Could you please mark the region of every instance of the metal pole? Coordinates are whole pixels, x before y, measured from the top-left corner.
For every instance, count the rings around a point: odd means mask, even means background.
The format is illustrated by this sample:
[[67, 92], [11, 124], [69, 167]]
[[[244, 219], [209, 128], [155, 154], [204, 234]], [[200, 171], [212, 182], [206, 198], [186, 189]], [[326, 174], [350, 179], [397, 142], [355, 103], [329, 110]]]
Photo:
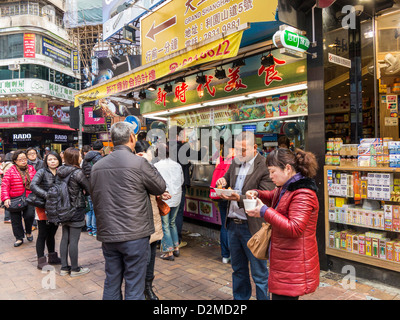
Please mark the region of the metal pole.
[[376, 19], [375, 12], [372, 17], [373, 39], [373, 47], [374, 69], [374, 82], [373, 80], [374, 86], [374, 119], [375, 127], [374, 125], [375, 134], [375, 138], [378, 138], [379, 136], [378, 130], [379, 126], [378, 117], [379, 107], [378, 109], [379, 99], [378, 85], [377, 78], [377, 69], [378, 65], [377, 56], [377, 48], [376, 39], [377, 35], [375, 34], [376, 32]]

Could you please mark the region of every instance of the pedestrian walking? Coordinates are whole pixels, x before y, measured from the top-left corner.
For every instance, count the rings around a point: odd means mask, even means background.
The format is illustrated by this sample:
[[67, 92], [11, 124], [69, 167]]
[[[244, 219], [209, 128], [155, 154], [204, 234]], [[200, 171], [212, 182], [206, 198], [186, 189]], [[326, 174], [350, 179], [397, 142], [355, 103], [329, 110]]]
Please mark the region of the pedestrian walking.
[[265, 158], [258, 153], [254, 134], [249, 131], [244, 131], [237, 136], [235, 140], [235, 157], [226, 174], [216, 182], [217, 186], [228, 187], [238, 191], [229, 196], [221, 195], [222, 199], [229, 200], [228, 209], [228, 213], [226, 221], [231, 256], [233, 291], [233, 296], [235, 300], [248, 300], [251, 296], [252, 291], [248, 266], [250, 262], [251, 275], [256, 286], [256, 298], [259, 300], [268, 300], [268, 276], [267, 261], [256, 259], [247, 246], [248, 239], [261, 228], [263, 220], [260, 218], [251, 217], [246, 214], [244, 210], [243, 200], [247, 191], [252, 189], [271, 190], [275, 187], [270, 179], [268, 169], [265, 162]]
[[[1, 179], [3, 179], [6, 172], [13, 166], [12, 157], [12, 153], [7, 153], [4, 158], [4, 160], [1, 164], [1, 171], [2, 171], [1, 175]], [[2, 200], [2, 205], [4, 208], [4, 223], [11, 223], [11, 218], [10, 213], [6, 207], [5, 208], [4, 204]], [[1, 193], [1, 185], [0, 187], [0, 195]]]
[[191, 160], [199, 161], [208, 157], [208, 148], [204, 146], [198, 152], [190, 147], [189, 143], [184, 142], [184, 136], [183, 138], [184, 130], [181, 126], [171, 126], [169, 130], [169, 148], [170, 158], [181, 165], [184, 176], [184, 183], [182, 186], [181, 200], [176, 219], [176, 224], [177, 228], [180, 247], [186, 246], [188, 244], [182, 240], [182, 234], [183, 220], [186, 189], [190, 187], [190, 174]]
[[[58, 256], [58, 254], [55, 250], [55, 235], [59, 226], [53, 223], [49, 223], [47, 219], [46, 213], [44, 208], [36, 207], [36, 209], [38, 220], [38, 234], [36, 244], [36, 250], [38, 261], [37, 268], [41, 269], [48, 264], [52, 265], [61, 264], [61, 260]], [[55, 184], [57, 169], [63, 163], [58, 153], [54, 151], [50, 151], [44, 158], [44, 167], [38, 170], [31, 183], [31, 191], [44, 202], [47, 197], [47, 191]], [[46, 259], [45, 252], [45, 246], [47, 246], [48, 254], [48, 259]]]
[[102, 248], [105, 261], [105, 268], [106, 278], [104, 283], [103, 300], [122, 300], [121, 284], [125, 279], [125, 300], [144, 300], [145, 278], [149, 253], [149, 238], [154, 231], [153, 215], [149, 195], [160, 195], [164, 193], [166, 185], [164, 180], [155, 167], [142, 157], [137, 156], [133, 153], [136, 142], [134, 126], [127, 122], [117, 122], [111, 128], [111, 138], [114, 145], [114, 151], [93, 166], [91, 173], [91, 192], [97, 223], [97, 240], [102, 241]]
[[[150, 237], [149, 244], [150, 242], [150, 252], [146, 270], [145, 283], [145, 291], [144, 289], [145, 300], [159, 300], [157, 296], [153, 290], [153, 282], [155, 277], [154, 273], [156, 252], [157, 250], [157, 245], [163, 237], [162, 224], [161, 218], [157, 204], [155, 195], [150, 195], [151, 206], [153, 213], [153, 219], [155, 231]], [[149, 151], [149, 145], [146, 141], [142, 140], [137, 140], [135, 147], [135, 151], [137, 155], [143, 157], [151, 163], [152, 159], [152, 155]]]
[[247, 191], [246, 198], [253, 198], [258, 197], [258, 206], [252, 210], [248, 210], [247, 214], [253, 217], [261, 217], [272, 226], [272, 232], [269, 257], [270, 263], [269, 290], [272, 294], [272, 300], [297, 300], [300, 296], [314, 292], [318, 288], [320, 270], [319, 265], [318, 248], [316, 238], [316, 230], [319, 207], [318, 199], [316, 193], [317, 189], [316, 182], [312, 179], [317, 173], [318, 165], [315, 157], [312, 153], [297, 149], [293, 152], [288, 149], [279, 148], [271, 152], [266, 159], [271, 178], [278, 188], [272, 191], [256, 190]]
[[169, 158], [169, 148], [167, 144], [160, 143], [157, 147], [156, 155], [160, 161], [154, 164], [154, 165], [160, 173], [166, 183], [166, 190], [171, 196], [170, 200], [165, 200], [165, 203], [170, 207], [170, 211], [168, 214], [161, 217], [162, 222], [163, 236], [161, 243], [162, 251], [161, 259], [166, 260], [174, 261], [174, 257], [179, 257], [180, 254], [178, 233], [176, 223], [177, 212], [178, 212], [182, 196], [182, 186], [184, 183], [184, 178], [182, 168], [178, 163]]
[[220, 198], [215, 192], [216, 184], [217, 180], [225, 175], [229, 168], [234, 158], [234, 147], [233, 142], [231, 136], [227, 141], [227, 144], [223, 138], [220, 139], [219, 145], [221, 149], [218, 152], [219, 157], [216, 159], [216, 163], [211, 183], [210, 194], [210, 198], [217, 202], [220, 214], [221, 224], [220, 239], [222, 262], [226, 264], [230, 262], [230, 251], [229, 247], [228, 234], [225, 223], [228, 206], [228, 201]]
[[[33, 241], [32, 226], [35, 216], [35, 212], [34, 207], [26, 204], [22, 209], [10, 210], [11, 200], [22, 196], [27, 197], [31, 193], [30, 186], [32, 180], [36, 172], [33, 166], [27, 164], [28, 159], [24, 150], [17, 150], [12, 156], [13, 165], [5, 174], [2, 181], [1, 194], [1, 199], [4, 203], [4, 205], [10, 212], [13, 233], [16, 239], [13, 247], [17, 247], [21, 245], [26, 233], [27, 241]], [[22, 218], [24, 219], [25, 231], [22, 222]]]
[[[85, 155], [82, 164], [82, 168], [88, 180], [90, 181], [90, 175], [93, 165], [98, 161], [102, 159], [103, 155], [103, 150], [104, 146], [101, 140], [96, 140], [93, 144], [93, 150], [89, 150]], [[96, 217], [94, 212], [92, 200], [89, 194], [86, 198], [88, 202], [89, 210], [86, 214], [86, 226], [88, 234], [96, 237], [97, 235]]]
[[[62, 223], [62, 236], [60, 246], [60, 254], [62, 266], [61, 268], [60, 275], [63, 276], [70, 274], [71, 277], [79, 276], [90, 272], [90, 269], [85, 267], [79, 266], [78, 261], [78, 246], [82, 227], [85, 225], [85, 211], [86, 205], [85, 198], [85, 194], [90, 194], [90, 187], [89, 182], [79, 165], [81, 161], [81, 155], [78, 149], [72, 147], [65, 149], [64, 157], [65, 165], [58, 168], [57, 171], [57, 178], [62, 179], [66, 179], [70, 175], [68, 183], [68, 193], [74, 209], [74, 213], [70, 220]], [[70, 259], [71, 265], [68, 264], [68, 256]]]

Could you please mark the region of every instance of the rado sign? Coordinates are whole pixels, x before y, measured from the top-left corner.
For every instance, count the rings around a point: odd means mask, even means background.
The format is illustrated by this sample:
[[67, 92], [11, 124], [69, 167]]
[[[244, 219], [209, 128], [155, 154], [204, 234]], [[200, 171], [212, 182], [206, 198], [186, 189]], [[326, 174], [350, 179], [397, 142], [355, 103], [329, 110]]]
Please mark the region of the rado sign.
[[31, 137], [32, 138], [30, 133], [26, 133], [28, 134], [13, 134], [13, 140], [14, 142], [25, 141], [31, 141]]
[[59, 134], [55, 134], [54, 141], [55, 142], [67, 142], [68, 140], [68, 136], [66, 135]]

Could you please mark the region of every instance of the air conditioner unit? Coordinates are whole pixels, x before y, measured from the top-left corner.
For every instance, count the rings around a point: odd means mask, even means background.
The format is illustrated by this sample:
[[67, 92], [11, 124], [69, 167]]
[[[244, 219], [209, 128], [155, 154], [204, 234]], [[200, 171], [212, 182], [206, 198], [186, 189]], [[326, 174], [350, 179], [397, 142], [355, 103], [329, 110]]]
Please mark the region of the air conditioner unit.
[[20, 69], [20, 65], [18, 64], [10, 64], [8, 67], [9, 70], [15, 71]]

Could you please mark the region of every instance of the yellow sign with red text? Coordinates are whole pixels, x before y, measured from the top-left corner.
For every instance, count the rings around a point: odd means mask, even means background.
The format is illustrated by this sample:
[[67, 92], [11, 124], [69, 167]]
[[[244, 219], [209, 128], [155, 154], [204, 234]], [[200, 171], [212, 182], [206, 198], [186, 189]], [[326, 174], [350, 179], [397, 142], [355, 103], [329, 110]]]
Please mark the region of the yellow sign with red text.
[[141, 28], [142, 64], [150, 63], [185, 48], [211, 38], [221, 33], [225, 33], [238, 27], [246, 23], [253, 22], [274, 21], [278, 2], [277, 0], [173, 0], [161, 6], [155, 11], [145, 16], [141, 21]]
[[148, 67], [144, 66], [137, 71], [133, 70], [133, 72], [124, 76], [123, 75], [114, 80], [112, 80], [76, 95], [74, 105], [77, 107], [84, 103], [106, 98], [115, 94], [147, 84], [173, 73], [199, 64], [235, 57], [238, 53], [243, 33], [243, 30], [232, 34], [203, 46], [191, 50], [175, 57], [153, 65]]

